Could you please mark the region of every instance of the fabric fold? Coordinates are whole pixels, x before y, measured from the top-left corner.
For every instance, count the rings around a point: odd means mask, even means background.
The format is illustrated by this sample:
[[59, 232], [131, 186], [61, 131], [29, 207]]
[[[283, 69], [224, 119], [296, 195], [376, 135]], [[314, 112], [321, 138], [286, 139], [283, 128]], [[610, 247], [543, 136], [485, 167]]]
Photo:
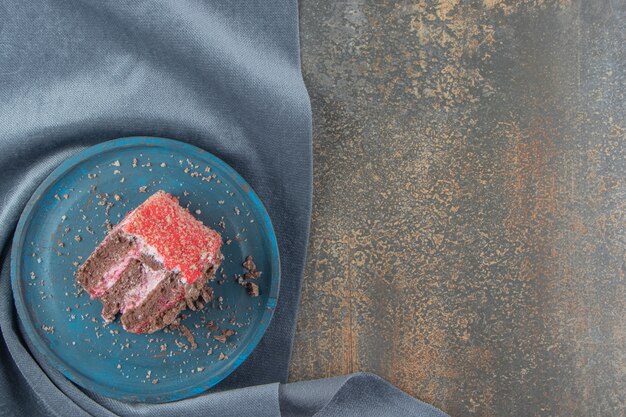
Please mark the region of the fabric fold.
[[394, 387], [378, 376], [367, 373], [357, 373], [350, 375], [324, 379], [291, 383], [280, 387], [280, 400], [281, 416], [286, 417], [341, 417], [345, 416], [366, 417], [405, 416], [410, 417], [446, 417], [446, 414], [432, 406], [415, 399]]

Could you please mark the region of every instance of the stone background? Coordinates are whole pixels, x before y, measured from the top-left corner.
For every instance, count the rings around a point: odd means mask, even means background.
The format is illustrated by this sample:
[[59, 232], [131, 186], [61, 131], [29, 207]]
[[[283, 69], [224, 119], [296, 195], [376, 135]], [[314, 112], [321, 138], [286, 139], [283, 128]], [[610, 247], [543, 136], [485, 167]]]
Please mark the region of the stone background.
[[362, 371], [376, 372], [405, 391], [456, 416], [623, 416], [626, 412], [626, 135], [625, 130], [626, 2], [618, 0], [574, 1], [360, 1], [300, 0], [303, 73], [312, 101], [314, 120], [315, 189], [311, 239], [290, 379], [294, 381]]

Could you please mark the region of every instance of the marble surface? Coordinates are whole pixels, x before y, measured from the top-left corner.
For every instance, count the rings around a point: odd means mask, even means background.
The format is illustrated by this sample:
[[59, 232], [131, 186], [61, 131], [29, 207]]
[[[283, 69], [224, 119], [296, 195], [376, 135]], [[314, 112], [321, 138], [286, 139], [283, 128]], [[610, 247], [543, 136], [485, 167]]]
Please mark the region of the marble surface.
[[364, 371], [377, 373], [405, 391], [456, 416], [622, 416], [626, 406], [626, 161], [625, 104], [626, 20], [625, 3], [617, 0], [579, 1], [358, 1], [300, 0], [303, 75], [312, 99], [314, 121], [315, 189], [311, 239], [290, 376], [292, 381]]

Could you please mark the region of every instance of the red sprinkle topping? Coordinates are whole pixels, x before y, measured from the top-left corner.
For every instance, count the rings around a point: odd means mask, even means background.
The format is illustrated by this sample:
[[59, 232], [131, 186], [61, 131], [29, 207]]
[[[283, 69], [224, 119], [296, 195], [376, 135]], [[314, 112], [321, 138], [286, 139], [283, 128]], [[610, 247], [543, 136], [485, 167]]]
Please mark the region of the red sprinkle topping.
[[204, 225], [178, 204], [178, 199], [162, 191], [158, 191], [128, 215], [122, 228], [126, 232], [139, 236], [149, 245], [155, 248], [163, 258], [166, 269], [179, 268], [182, 276], [186, 283], [191, 284], [202, 275], [209, 264], [209, 258], [214, 262], [222, 243], [220, 234]]

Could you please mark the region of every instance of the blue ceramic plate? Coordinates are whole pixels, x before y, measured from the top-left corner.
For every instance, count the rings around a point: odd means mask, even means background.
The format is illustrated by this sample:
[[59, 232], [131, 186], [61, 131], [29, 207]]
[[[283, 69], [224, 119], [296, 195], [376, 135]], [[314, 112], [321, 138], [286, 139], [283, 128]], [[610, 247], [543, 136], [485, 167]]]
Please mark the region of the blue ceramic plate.
[[[252, 189], [233, 169], [212, 154], [182, 142], [157, 138], [135, 137], [115, 140], [92, 147], [72, 157], [56, 169], [38, 188], [28, 203], [18, 224], [12, 248], [12, 283], [16, 307], [29, 343], [40, 360], [46, 360], [77, 384], [98, 394], [126, 401], [159, 402], [173, 401], [198, 394], [215, 385], [239, 366], [257, 345], [269, 324], [276, 304], [279, 286], [279, 257], [276, 239], [268, 214]], [[108, 222], [114, 224], [159, 188], [175, 195], [196, 217], [222, 234], [224, 261], [211, 285], [215, 292], [215, 301], [198, 312], [186, 311], [181, 323], [190, 329], [198, 348], [193, 349], [189, 340], [177, 331], [159, 331], [153, 334], [137, 335], [126, 332], [117, 320], [105, 326], [100, 315], [101, 303], [92, 299], [75, 283], [74, 272], [105, 236]], [[261, 296], [252, 298], [235, 279], [235, 275], [244, 273], [242, 263], [247, 255], [251, 255], [262, 274], [258, 281]], [[213, 338], [224, 329], [236, 331], [224, 344]]]

